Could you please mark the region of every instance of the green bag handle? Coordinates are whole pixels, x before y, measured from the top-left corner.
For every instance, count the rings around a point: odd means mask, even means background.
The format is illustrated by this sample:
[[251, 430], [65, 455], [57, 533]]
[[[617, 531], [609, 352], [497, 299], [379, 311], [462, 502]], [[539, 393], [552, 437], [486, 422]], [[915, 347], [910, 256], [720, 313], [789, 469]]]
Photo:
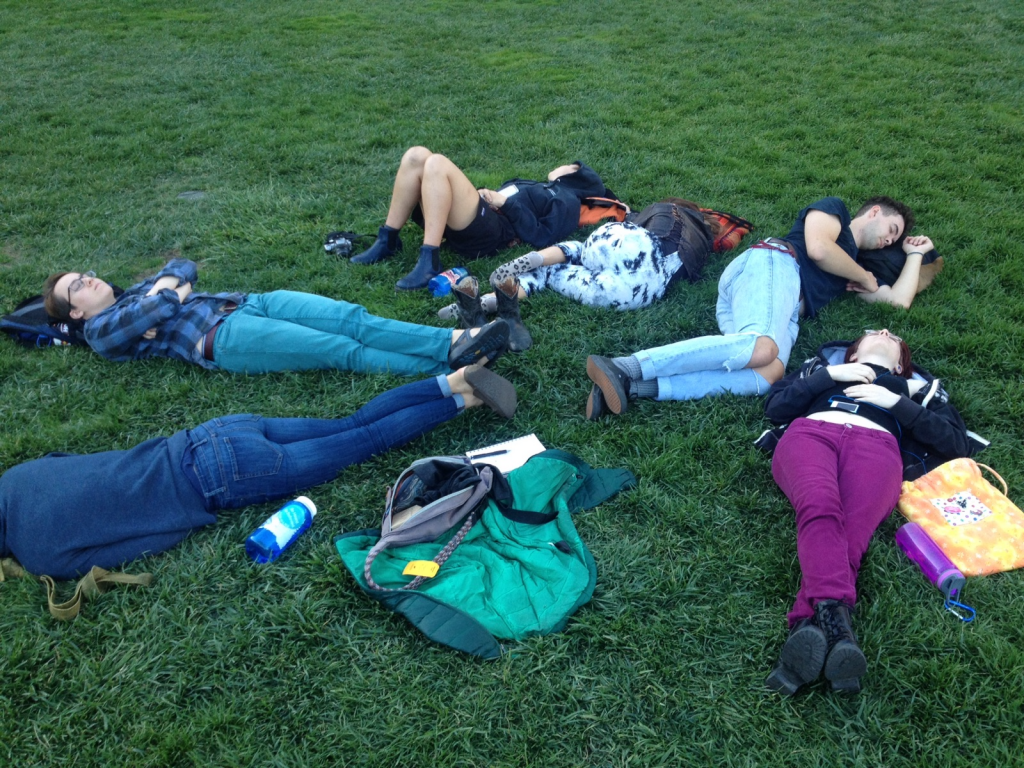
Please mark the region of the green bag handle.
[[[46, 586], [49, 611], [56, 620], [70, 621], [79, 614], [82, 606], [86, 600], [94, 598], [119, 584], [143, 586], [150, 586], [153, 574], [145, 573], [136, 575], [123, 573], [113, 573], [94, 565], [86, 575], [77, 582], [72, 598], [62, 603], [56, 603], [54, 599], [56, 585], [53, 579], [45, 574], [36, 578]], [[0, 581], [10, 578], [26, 577], [35, 578], [30, 574], [13, 558], [5, 558], [0, 563]]]

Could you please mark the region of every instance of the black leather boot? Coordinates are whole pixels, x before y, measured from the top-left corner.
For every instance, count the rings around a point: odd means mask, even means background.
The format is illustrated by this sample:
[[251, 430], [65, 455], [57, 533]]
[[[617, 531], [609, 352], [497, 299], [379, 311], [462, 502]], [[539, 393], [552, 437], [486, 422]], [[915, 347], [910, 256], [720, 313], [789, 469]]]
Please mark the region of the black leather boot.
[[440, 272], [440, 265], [439, 246], [422, 245], [420, 249], [418, 260], [412, 271], [396, 282], [396, 288], [403, 290], [416, 290], [426, 288], [430, 280]]
[[506, 321], [510, 328], [508, 350], [521, 353], [532, 346], [532, 338], [521, 317], [518, 298], [519, 286], [519, 281], [517, 277], [509, 277], [494, 286], [497, 303], [498, 316]]
[[860, 678], [865, 674], [867, 669], [866, 658], [859, 646], [851, 624], [851, 607], [839, 600], [824, 600], [814, 606], [816, 623], [825, 634], [828, 649], [824, 665], [824, 672], [831, 685], [833, 691], [855, 693], [861, 690]]
[[768, 688], [788, 696], [795, 694], [800, 687], [815, 680], [820, 676], [826, 656], [828, 639], [812, 618], [806, 618], [797, 622], [791, 629], [781, 652], [776, 666], [764, 682]]
[[398, 231], [385, 225], [379, 228], [377, 239], [366, 251], [351, 257], [350, 262], [357, 264], [366, 265], [376, 263], [401, 250], [402, 244]]
[[460, 280], [453, 288], [453, 294], [458, 306], [458, 315], [460, 327], [466, 329], [483, 326], [487, 321], [481, 302], [478, 280], [474, 277], [467, 275]]

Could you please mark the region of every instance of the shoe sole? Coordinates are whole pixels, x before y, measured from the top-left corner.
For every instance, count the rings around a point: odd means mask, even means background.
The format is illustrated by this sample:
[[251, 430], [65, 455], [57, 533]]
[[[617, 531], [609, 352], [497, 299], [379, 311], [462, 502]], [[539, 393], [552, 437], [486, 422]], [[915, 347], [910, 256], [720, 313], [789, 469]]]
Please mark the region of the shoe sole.
[[820, 676], [825, 661], [827, 649], [827, 641], [822, 631], [814, 626], [806, 626], [788, 637], [781, 651], [779, 665], [770, 673], [765, 682], [768, 688], [787, 696], [793, 696], [800, 687], [815, 680]]
[[860, 689], [860, 679], [867, 671], [866, 658], [860, 648], [850, 642], [839, 642], [832, 650], [825, 661], [824, 670], [825, 676], [831, 683], [833, 690], [838, 692], [857, 693]]
[[466, 380], [472, 387], [475, 395], [481, 399], [486, 405], [504, 418], [509, 419], [513, 418], [517, 405], [517, 395], [514, 386], [508, 381], [499, 375], [480, 365], [472, 365], [467, 367], [464, 375]]
[[450, 359], [449, 364], [453, 371], [478, 362], [481, 358], [486, 357], [493, 361], [495, 355], [503, 352], [507, 348], [508, 338], [508, 325], [504, 322], [498, 323], [494, 320], [495, 324], [471, 338], [469, 343], [464, 342], [464, 337], [471, 332], [467, 331], [453, 346], [453, 351], [458, 355]]
[[587, 420], [596, 421], [603, 415], [605, 408], [604, 398], [601, 390], [596, 384], [592, 384], [592, 388], [587, 401], [585, 413]]
[[792, 670], [800, 685], [812, 682], [820, 676], [826, 659], [827, 649], [827, 641], [823, 632], [815, 626], [805, 626], [787, 638], [780, 655], [781, 660], [785, 666]]
[[624, 399], [620, 398], [615, 384], [607, 373], [602, 369], [593, 356], [589, 356], [587, 362], [587, 374], [591, 381], [599, 387], [604, 397], [605, 403], [611, 413], [620, 415], [627, 409]]

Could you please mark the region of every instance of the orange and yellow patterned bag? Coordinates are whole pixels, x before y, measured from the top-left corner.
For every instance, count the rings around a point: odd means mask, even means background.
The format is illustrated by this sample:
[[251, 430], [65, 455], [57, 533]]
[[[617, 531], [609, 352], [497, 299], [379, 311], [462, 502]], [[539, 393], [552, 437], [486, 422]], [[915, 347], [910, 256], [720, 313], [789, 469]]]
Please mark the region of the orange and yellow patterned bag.
[[[1024, 515], [1006, 496], [1007, 484], [995, 471], [968, 458], [960, 458], [946, 463], [912, 482], [904, 482], [898, 505], [900, 512], [909, 520], [919, 524], [965, 576], [985, 575], [1024, 567]], [[981, 474], [981, 467], [991, 473], [1003, 485], [1003, 493], [989, 484]]]

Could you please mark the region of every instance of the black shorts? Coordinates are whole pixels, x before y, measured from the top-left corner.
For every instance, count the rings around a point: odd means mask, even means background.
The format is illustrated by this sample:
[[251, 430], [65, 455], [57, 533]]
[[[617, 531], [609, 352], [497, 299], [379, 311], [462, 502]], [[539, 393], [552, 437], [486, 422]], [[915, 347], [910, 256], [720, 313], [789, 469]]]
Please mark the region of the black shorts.
[[[474, 259], [492, 256], [501, 250], [518, 244], [518, 240], [510, 223], [505, 216], [493, 210], [481, 199], [477, 215], [467, 227], [461, 230], [453, 230], [446, 226], [444, 231], [445, 245], [466, 259]], [[416, 224], [422, 227], [424, 222], [421, 206], [417, 205], [410, 216]]]

